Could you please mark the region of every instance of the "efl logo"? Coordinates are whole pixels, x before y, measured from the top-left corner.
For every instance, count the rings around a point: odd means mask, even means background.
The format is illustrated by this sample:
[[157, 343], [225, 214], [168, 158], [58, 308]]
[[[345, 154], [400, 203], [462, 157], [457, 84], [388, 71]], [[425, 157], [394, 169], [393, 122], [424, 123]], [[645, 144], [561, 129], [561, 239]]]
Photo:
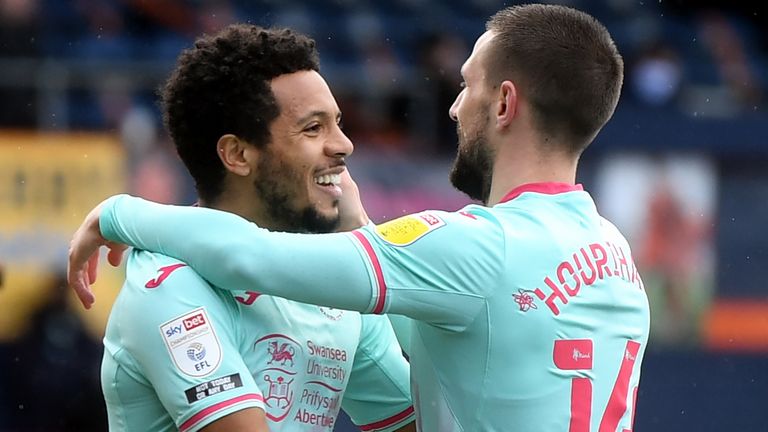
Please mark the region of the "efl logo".
[[200, 326], [206, 324], [205, 316], [201, 313], [194, 316], [183, 320], [184, 329], [188, 331]]
[[206, 310], [201, 307], [176, 317], [160, 326], [160, 331], [169, 353], [177, 369], [187, 375], [195, 377], [201, 377], [209, 375], [217, 369], [222, 359], [222, 352], [221, 345], [215, 333], [214, 323], [210, 322]]

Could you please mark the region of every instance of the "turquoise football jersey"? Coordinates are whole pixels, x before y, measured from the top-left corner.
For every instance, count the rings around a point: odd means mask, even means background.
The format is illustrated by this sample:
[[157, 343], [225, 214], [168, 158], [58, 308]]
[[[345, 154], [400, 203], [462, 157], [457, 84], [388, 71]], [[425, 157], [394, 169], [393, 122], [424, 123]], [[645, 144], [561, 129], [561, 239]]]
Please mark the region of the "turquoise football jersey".
[[247, 291], [231, 292], [214, 289], [185, 264], [165, 256], [143, 251], [133, 251], [129, 257], [126, 281], [113, 307], [104, 340], [105, 350], [102, 365], [102, 385], [107, 406], [110, 431], [194, 431], [225, 415], [247, 407], [258, 407], [265, 411], [271, 431], [333, 431], [341, 408], [364, 430], [391, 431], [413, 420], [414, 414], [409, 391], [408, 368], [387, 318], [300, 303]]
[[[257, 383], [262, 389], [267, 417], [272, 431], [331, 431], [336, 424], [341, 407], [361, 429], [367, 431], [390, 431], [414, 420], [415, 414], [410, 396], [409, 379], [409, 365], [403, 356], [390, 324], [385, 316], [369, 315], [321, 306], [310, 305], [248, 291], [234, 293], [242, 311], [241, 327], [248, 337], [248, 348], [242, 355]], [[183, 296], [184, 289], [180, 288], [177, 293]]]
[[649, 312], [646, 294], [626, 240], [612, 224], [600, 216], [590, 195], [579, 186], [555, 183], [521, 185], [493, 207], [471, 205], [457, 212], [427, 211], [349, 233], [317, 235], [272, 233], [231, 215], [207, 209], [192, 209], [158, 205], [125, 196], [109, 200], [99, 220], [104, 237], [184, 259], [207, 279], [222, 287], [258, 284], [262, 292], [310, 303], [365, 312], [401, 314], [412, 318], [410, 348], [412, 391], [420, 431], [505, 431], [622, 432], [631, 430], [641, 367], [649, 329]]
[[[212, 289], [190, 268], [170, 258], [146, 252], [134, 252], [129, 256], [126, 281], [112, 308], [105, 333], [101, 379], [111, 431], [196, 431], [218, 418], [247, 407], [264, 408], [263, 395], [239, 353], [247, 348], [247, 341], [239, 327], [240, 313], [232, 294]], [[169, 287], [186, 290], [178, 297]]]

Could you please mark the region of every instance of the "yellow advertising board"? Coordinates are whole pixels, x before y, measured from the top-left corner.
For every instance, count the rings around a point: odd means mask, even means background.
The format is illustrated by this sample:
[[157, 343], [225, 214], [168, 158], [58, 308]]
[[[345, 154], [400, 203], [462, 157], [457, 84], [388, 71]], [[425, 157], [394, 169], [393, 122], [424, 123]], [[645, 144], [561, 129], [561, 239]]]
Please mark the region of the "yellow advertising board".
[[[126, 191], [125, 156], [117, 136], [107, 134], [73, 133], [48, 133], [0, 131], [0, 263], [4, 264], [6, 276], [0, 295], [0, 340], [14, 339], [25, 331], [37, 309], [59, 295], [55, 291], [67, 289], [61, 284], [65, 275], [69, 239], [88, 211], [106, 197]], [[88, 328], [97, 338], [103, 331], [104, 323], [122, 278], [122, 270], [111, 269], [105, 263], [100, 268], [96, 309], [82, 314]], [[74, 303], [71, 292], [64, 294]], [[83, 309], [72, 304], [75, 310]]]

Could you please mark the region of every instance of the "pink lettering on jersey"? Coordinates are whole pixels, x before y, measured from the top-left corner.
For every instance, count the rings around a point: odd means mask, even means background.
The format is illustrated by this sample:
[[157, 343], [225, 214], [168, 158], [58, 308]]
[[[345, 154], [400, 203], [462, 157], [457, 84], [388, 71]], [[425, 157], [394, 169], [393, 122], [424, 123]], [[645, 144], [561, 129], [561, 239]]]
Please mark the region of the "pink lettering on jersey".
[[[581, 286], [581, 282], [575, 272], [572, 264], [567, 261], [563, 261], [557, 268], [557, 274], [558, 280], [562, 286], [565, 291], [571, 296], [577, 295]], [[571, 280], [573, 280], [573, 287], [566, 282], [565, 273], [568, 273]]]
[[632, 340], [628, 341], [620, 368], [618, 377], [613, 389], [605, 412], [598, 430], [600, 432], [608, 432], [617, 430], [618, 424], [626, 411], [630, 377], [640, 348], [640, 343]]
[[606, 276], [612, 276], [612, 273], [610, 269], [607, 265], [607, 254], [604, 247], [598, 243], [594, 243], [588, 246], [592, 252], [592, 256], [595, 260], [595, 264], [597, 268], [598, 272], [598, 276], [600, 279], [604, 279], [604, 271]]
[[612, 249], [617, 250], [616, 254], [618, 258], [618, 263], [621, 273], [621, 277], [625, 279], [629, 278], [631, 276], [627, 260], [624, 253], [623, 249], [619, 248], [617, 249], [615, 245], [612, 245]]
[[556, 340], [553, 352], [554, 362], [558, 369], [567, 370], [587, 370], [592, 369], [593, 363], [593, 341], [590, 339], [570, 339], [568, 340]]
[[592, 384], [589, 378], [584, 377], [572, 378], [571, 401], [571, 412], [569, 428], [569, 432], [590, 432], [591, 416], [592, 392]]
[[568, 303], [568, 300], [558, 286], [547, 276], [544, 281], [547, 286], [553, 291], [548, 297], [540, 288], [536, 288], [534, 291], [538, 298], [545, 301], [545, 304], [552, 310], [555, 315], [559, 315], [560, 312], [556, 302], [558, 300], [564, 305]]
[[587, 276], [578, 257], [577, 253], [573, 253], [573, 258], [580, 273], [581, 278], [586, 285], [590, 285], [594, 283], [597, 277], [596, 270], [593, 263], [590, 259], [585, 248], [581, 247], [579, 251], [580, 251], [584, 259], [586, 265], [589, 269], [591, 273]]
[[[620, 247], [606, 241], [606, 245], [595, 243], [579, 248], [576, 252], [572, 253], [569, 260], [562, 261], [553, 271], [553, 275], [545, 277], [543, 281], [546, 288], [536, 288], [532, 291], [540, 300], [544, 301], [554, 315], [559, 315], [563, 306], [569, 304], [569, 299], [577, 296], [585, 287], [593, 285], [597, 281], [611, 277], [620, 278], [643, 289], [643, 285], [631, 256]], [[521, 300], [517, 295], [513, 295], [517, 303], [522, 307]], [[609, 255], [614, 266], [613, 271], [609, 266]], [[531, 308], [535, 308], [535, 305], [526, 305], [524, 312]]]

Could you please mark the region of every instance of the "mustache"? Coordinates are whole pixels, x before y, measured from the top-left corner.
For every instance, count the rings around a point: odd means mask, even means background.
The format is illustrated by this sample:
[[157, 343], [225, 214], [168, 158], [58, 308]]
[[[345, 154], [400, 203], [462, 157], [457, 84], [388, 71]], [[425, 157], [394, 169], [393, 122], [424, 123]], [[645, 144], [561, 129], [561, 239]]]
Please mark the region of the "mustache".
[[323, 169], [330, 169], [340, 167], [346, 167], [346, 162], [344, 158], [339, 158], [337, 161], [331, 164], [330, 164], [325, 168]]

